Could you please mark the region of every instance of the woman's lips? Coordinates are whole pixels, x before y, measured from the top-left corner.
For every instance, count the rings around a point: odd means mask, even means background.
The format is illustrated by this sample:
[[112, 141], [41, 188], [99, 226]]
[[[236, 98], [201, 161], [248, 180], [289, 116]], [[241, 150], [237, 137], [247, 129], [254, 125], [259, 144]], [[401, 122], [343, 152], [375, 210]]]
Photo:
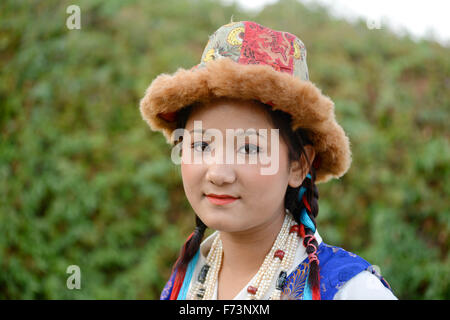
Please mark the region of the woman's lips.
[[206, 196], [211, 203], [218, 205], [225, 205], [233, 202], [237, 200], [238, 200], [238, 198], [230, 197], [217, 197], [210, 195], [206, 195]]

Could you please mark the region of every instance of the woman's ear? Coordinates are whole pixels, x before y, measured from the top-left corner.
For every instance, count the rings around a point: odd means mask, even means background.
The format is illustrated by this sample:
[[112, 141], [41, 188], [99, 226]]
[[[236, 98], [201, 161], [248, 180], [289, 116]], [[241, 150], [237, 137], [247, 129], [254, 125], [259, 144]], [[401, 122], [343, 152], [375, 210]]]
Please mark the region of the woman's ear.
[[303, 153], [300, 159], [301, 160], [293, 161], [290, 169], [289, 184], [292, 188], [296, 188], [300, 186], [305, 178], [313, 162], [315, 156], [315, 152], [314, 148], [310, 145], [305, 145], [304, 149], [307, 155], [309, 162], [308, 162]]

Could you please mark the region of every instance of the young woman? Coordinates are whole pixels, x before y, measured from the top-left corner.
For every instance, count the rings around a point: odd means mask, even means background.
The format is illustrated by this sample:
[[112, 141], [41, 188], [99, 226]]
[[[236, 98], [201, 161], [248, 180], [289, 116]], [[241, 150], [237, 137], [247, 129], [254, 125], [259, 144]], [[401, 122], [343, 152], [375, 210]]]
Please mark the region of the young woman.
[[[315, 220], [319, 210], [317, 184], [343, 176], [352, 162], [348, 138], [335, 119], [333, 102], [309, 81], [305, 47], [299, 38], [287, 32], [275, 31], [250, 21], [231, 23], [221, 27], [210, 38], [202, 56], [201, 63], [190, 70], [179, 69], [174, 75], [161, 74], [151, 84], [141, 102], [142, 115], [152, 129], [162, 131], [168, 141], [181, 148], [181, 170], [185, 193], [196, 215], [196, 227], [183, 246], [170, 278], [161, 295], [161, 299], [374, 299], [396, 299], [387, 283], [368, 262], [356, 255], [337, 247], [325, 244], [318, 232]], [[206, 228], [217, 230], [203, 241]]]

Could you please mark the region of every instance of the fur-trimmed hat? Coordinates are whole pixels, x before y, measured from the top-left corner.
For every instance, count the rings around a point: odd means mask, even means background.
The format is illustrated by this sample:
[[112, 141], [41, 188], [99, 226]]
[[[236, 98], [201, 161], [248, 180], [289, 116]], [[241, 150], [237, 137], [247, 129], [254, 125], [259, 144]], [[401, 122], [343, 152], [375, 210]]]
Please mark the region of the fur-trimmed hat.
[[351, 153], [349, 140], [341, 126], [336, 122], [333, 101], [321, 92], [309, 79], [306, 57], [306, 49], [302, 41], [294, 35], [287, 32], [276, 31], [251, 21], [241, 21], [227, 24], [221, 27], [211, 35], [202, 55], [200, 63], [188, 70], [180, 68], [172, 75], [163, 73], [153, 80], [140, 102], [140, 112], [153, 131], [161, 131], [169, 143], [173, 144], [172, 133], [176, 128], [176, 119], [177, 111], [196, 102], [206, 102], [219, 97], [227, 97], [260, 101], [292, 115], [292, 129], [304, 128], [313, 143], [316, 155], [314, 163], [316, 170], [316, 183], [326, 182], [333, 178], [339, 178], [345, 174], [351, 163]]

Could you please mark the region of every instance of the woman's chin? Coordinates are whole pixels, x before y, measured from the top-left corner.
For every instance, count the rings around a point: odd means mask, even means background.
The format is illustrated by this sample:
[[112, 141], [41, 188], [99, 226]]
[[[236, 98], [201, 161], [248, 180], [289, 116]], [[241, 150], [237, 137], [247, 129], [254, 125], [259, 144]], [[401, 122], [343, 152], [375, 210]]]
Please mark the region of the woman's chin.
[[203, 219], [201, 218], [204, 223], [211, 229], [224, 232], [235, 232], [242, 231], [246, 229], [243, 225], [243, 223], [239, 223], [235, 218], [231, 217], [228, 217], [218, 216], [224, 214], [222, 213], [217, 213], [215, 216], [211, 217], [206, 217]]

